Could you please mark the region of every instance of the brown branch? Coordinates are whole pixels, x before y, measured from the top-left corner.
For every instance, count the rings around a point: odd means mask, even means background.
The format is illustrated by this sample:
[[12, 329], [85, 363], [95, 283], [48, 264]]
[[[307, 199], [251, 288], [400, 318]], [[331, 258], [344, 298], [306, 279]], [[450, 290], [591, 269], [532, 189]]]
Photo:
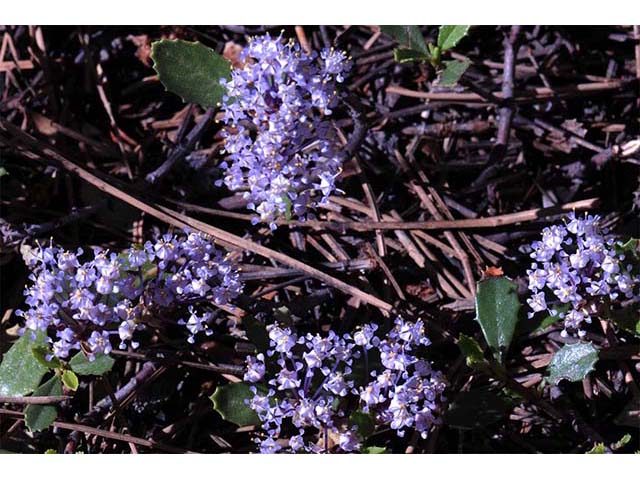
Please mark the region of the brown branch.
[[214, 242], [227, 248], [246, 250], [301, 271], [305, 274], [345, 293], [355, 297], [386, 312], [393, 310], [392, 305], [347, 283], [291, 257], [246, 239], [164, 207], [156, 205], [150, 205], [139, 199], [119, 189], [85, 169], [76, 164], [48, 145], [43, 145], [30, 135], [4, 120], [0, 118], [0, 129], [39, 150], [44, 157], [49, 157], [57, 162], [65, 169], [102, 191], [164, 222], [182, 229], [187, 228], [209, 235]]
[[24, 405], [48, 405], [61, 403], [74, 397], [68, 396], [38, 396], [18, 397], [0, 396], [0, 404], [5, 403], [9, 404]]

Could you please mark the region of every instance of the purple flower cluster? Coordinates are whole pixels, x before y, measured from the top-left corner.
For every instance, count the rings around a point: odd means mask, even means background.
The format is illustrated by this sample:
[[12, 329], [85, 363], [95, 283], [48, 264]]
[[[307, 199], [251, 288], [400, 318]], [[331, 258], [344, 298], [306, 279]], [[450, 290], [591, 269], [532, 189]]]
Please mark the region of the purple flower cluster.
[[[445, 387], [441, 373], [433, 370], [430, 363], [416, 356], [416, 348], [429, 344], [422, 321], [408, 322], [398, 318], [392, 329], [382, 340], [375, 334], [378, 326], [366, 323], [352, 335], [347, 334], [340, 336], [331, 331], [325, 336], [309, 334], [299, 337], [288, 328], [272, 325], [269, 330], [270, 348], [265, 354], [247, 357], [247, 370], [244, 380], [262, 387], [253, 386], [254, 397], [248, 403], [260, 418], [265, 435], [257, 440], [261, 453], [290, 452], [354, 451], [359, 449], [362, 438], [355, 424], [350, 426], [349, 413], [359, 408], [362, 414], [368, 414], [375, 423], [386, 425], [397, 431], [398, 436], [404, 436], [404, 428], [413, 428], [425, 438], [432, 425], [438, 421], [435, 415]], [[372, 352], [380, 356], [381, 371], [368, 371]], [[364, 369], [363, 377], [359, 381], [355, 362]]]
[[27, 262], [32, 271], [29, 278], [31, 283], [24, 292], [28, 309], [16, 312], [25, 319], [25, 332], [45, 331], [54, 338], [49, 338], [55, 357], [67, 358], [71, 351], [81, 349], [92, 359], [99, 354], [108, 354], [112, 348], [112, 338], [117, 338], [121, 349], [128, 344], [135, 348], [138, 344], [132, 340], [135, 331], [144, 327], [143, 318], [148, 315], [158, 316], [162, 311], [179, 307], [187, 308], [190, 314], [186, 321], [180, 321], [189, 331], [189, 341], [193, 342], [196, 334], [202, 331], [211, 334], [207, 323], [213, 313], [203, 309], [202, 304], [225, 304], [239, 293], [242, 287], [236, 267], [204, 237], [193, 232], [180, 237], [168, 234], [139, 247], [134, 246], [118, 254], [95, 247], [88, 260], [82, 261], [83, 249], [70, 252], [54, 246], [33, 249]]
[[343, 82], [349, 63], [345, 53], [332, 49], [325, 49], [319, 55], [315, 52], [307, 54], [294, 42], [283, 43], [281, 36], [273, 38], [267, 35], [252, 38], [240, 55], [240, 60], [245, 66], [232, 70], [230, 81], [222, 80], [227, 92], [224, 98], [224, 123], [229, 127], [225, 131], [228, 160], [221, 165], [225, 170], [224, 182], [230, 190], [243, 191], [249, 207], [260, 215], [253, 220], [269, 223], [272, 229], [276, 228], [275, 221], [278, 217], [295, 215], [304, 220], [308, 208], [323, 203], [336, 188], [334, 182], [340, 171], [342, 161], [334, 131], [327, 117], [338, 101], [337, 84]]
[[[555, 225], [542, 230], [542, 240], [533, 243], [531, 256], [535, 261], [527, 271], [531, 296], [527, 301], [531, 309], [530, 318], [538, 312], [546, 312], [552, 315], [557, 315], [564, 320], [563, 336], [567, 336], [569, 332], [577, 332], [580, 337], [586, 334], [582, 325], [591, 323], [593, 315], [598, 313], [606, 300], [613, 302], [629, 299], [639, 299], [637, 287], [640, 283], [640, 276], [633, 273], [633, 265], [629, 263], [621, 244], [613, 239], [599, 224], [599, 216], [586, 215], [582, 219], [571, 212], [563, 225]], [[564, 314], [556, 308], [558, 304], [568, 305], [569, 309]]]

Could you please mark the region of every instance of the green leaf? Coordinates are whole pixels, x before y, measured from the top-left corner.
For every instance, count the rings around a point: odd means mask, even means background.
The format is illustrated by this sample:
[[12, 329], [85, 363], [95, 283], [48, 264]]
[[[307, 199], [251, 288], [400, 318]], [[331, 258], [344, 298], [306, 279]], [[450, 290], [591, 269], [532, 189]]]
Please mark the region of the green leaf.
[[5, 355], [0, 366], [0, 396], [23, 396], [29, 394], [39, 385], [42, 378], [49, 369], [41, 364], [34, 356], [32, 350], [34, 346], [44, 346], [44, 332], [38, 332], [34, 341], [31, 340], [31, 336], [28, 330], [21, 338], [16, 341]]
[[632, 439], [631, 435], [629, 434], [625, 434], [619, 441], [611, 445], [611, 449], [613, 450], [617, 450], [621, 449], [629, 443]]
[[473, 368], [477, 368], [487, 364], [487, 362], [484, 357], [483, 350], [474, 338], [461, 334], [457, 344], [464, 356], [465, 354], [467, 366]]
[[73, 391], [77, 391], [79, 385], [79, 381], [77, 375], [73, 371], [69, 370], [65, 370], [62, 375], [62, 381], [65, 386], [69, 389]]
[[356, 410], [351, 414], [349, 418], [349, 422], [350, 426], [357, 426], [357, 433], [360, 438], [364, 440], [370, 436], [374, 432], [375, 428], [375, 421], [373, 415], [369, 413], [366, 413], [360, 410]]
[[429, 59], [428, 55], [422, 52], [416, 50], [408, 49], [394, 49], [394, 58], [396, 62], [401, 63], [411, 62], [418, 61], [425, 61]]
[[115, 360], [109, 356], [102, 354], [96, 355], [94, 361], [90, 361], [84, 353], [79, 352], [70, 360], [69, 365], [74, 372], [80, 375], [92, 375], [99, 376], [104, 374], [111, 370], [115, 362]]
[[428, 55], [428, 49], [423, 36], [418, 26], [412, 25], [382, 25], [381, 28], [382, 32], [392, 37], [403, 47]]
[[46, 454], [57, 454], [58, 452], [54, 449], [48, 449], [43, 453]]
[[362, 449], [362, 453], [365, 454], [384, 454], [387, 452], [386, 447], [374, 446], [370, 446]]
[[606, 452], [606, 448], [604, 444], [602, 443], [596, 443], [592, 449], [586, 452], [586, 454], [605, 454]]
[[[260, 421], [257, 415], [244, 401], [249, 400], [255, 395], [250, 391], [250, 385], [243, 382], [233, 383], [217, 387], [211, 398], [214, 408], [222, 417], [223, 419], [239, 426], [258, 425]], [[267, 389], [258, 385], [258, 391], [262, 393], [266, 393]]]
[[444, 416], [444, 423], [451, 427], [462, 430], [469, 430], [486, 427], [503, 419], [511, 411], [512, 407], [511, 402], [495, 392], [485, 387], [466, 392], [462, 392], [456, 397]]
[[0, 167], [0, 177], [2, 177], [9, 174], [7, 170], [3, 167]]
[[264, 352], [269, 348], [270, 340], [264, 323], [259, 321], [253, 315], [245, 315], [242, 320], [242, 324], [246, 333], [247, 338], [256, 348], [258, 352]]
[[284, 202], [285, 206], [285, 219], [289, 222], [292, 218], [292, 203], [288, 195], [286, 193], [282, 195], [283, 204]]
[[487, 343], [501, 363], [503, 356], [507, 351], [512, 340], [516, 325], [518, 321], [518, 312], [520, 308], [516, 284], [505, 277], [491, 277], [478, 283], [476, 299], [476, 319], [480, 324]]
[[640, 317], [637, 310], [634, 306], [630, 306], [617, 310], [611, 311], [610, 314], [611, 319], [615, 325], [637, 336], [640, 336]]
[[[55, 406], [47, 405], [28, 405], [25, 410], [25, 423], [31, 432], [36, 432], [46, 429], [55, 421], [57, 414], [57, 410]], [[62, 395], [62, 384], [60, 378], [56, 375], [43, 384], [34, 392], [34, 396], [58, 396]]]
[[469, 25], [441, 25], [439, 31], [437, 45], [443, 52], [454, 47], [458, 44], [460, 40], [466, 36], [470, 27]]
[[566, 379], [572, 382], [583, 380], [589, 372], [593, 370], [598, 358], [598, 351], [590, 341], [589, 343], [577, 343], [565, 345], [559, 350], [555, 354], [549, 366], [549, 381], [557, 385], [561, 379]]
[[46, 358], [52, 355], [50, 350], [48, 347], [41, 345], [37, 345], [32, 348], [32, 353], [35, 359], [42, 365], [48, 369], [52, 369], [59, 368], [61, 364], [60, 360], [56, 357], [52, 356], [50, 360]]
[[230, 78], [230, 63], [223, 57], [211, 49], [198, 42], [189, 42], [181, 40], [161, 40], [153, 43], [151, 49], [151, 57], [154, 62], [154, 68], [158, 74], [160, 80], [167, 90], [180, 96], [186, 102], [196, 103], [204, 107], [216, 106], [222, 100], [225, 90], [219, 83], [221, 78]]
[[467, 69], [470, 64], [470, 60], [453, 60], [451, 61], [445, 61], [444, 64], [445, 65], [444, 69], [440, 72], [439, 81], [439, 86], [453, 86], [456, 84]]

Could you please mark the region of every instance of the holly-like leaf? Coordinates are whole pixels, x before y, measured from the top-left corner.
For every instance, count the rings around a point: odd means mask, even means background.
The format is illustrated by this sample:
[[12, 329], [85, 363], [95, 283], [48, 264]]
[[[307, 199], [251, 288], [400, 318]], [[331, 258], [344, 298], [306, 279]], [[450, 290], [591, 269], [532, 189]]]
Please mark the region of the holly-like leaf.
[[84, 353], [80, 352], [70, 359], [69, 366], [74, 372], [80, 375], [92, 375], [99, 376], [104, 374], [111, 370], [115, 362], [115, 360], [108, 355], [98, 354], [93, 361], [90, 361]]
[[40, 346], [44, 347], [44, 332], [38, 332], [35, 340], [32, 340], [30, 332], [26, 332], [23, 336], [15, 342], [9, 350], [4, 356], [0, 368], [0, 396], [23, 396], [28, 394], [38, 387], [43, 376], [49, 369], [40, 363], [33, 355], [33, 348]]
[[448, 87], [453, 86], [456, 84], [467, 69], [470, 64], [470, 60], [454, 60], [450, 61], [444, 61], [444, 69], [440, 72], [439, 77], [439, 85]]
[[441, 25], [439, 31], [437, 45], [443, 52], [454, 47], [458, 44], [460, 40], [466, 36], [470, 27], [469, 25]]
[[[253, 398], [254, 394], [251, 392], [249, 384], [241, 382], [218, 386], [210, 398], [213, 403], [214, 409], [221, 415], [223, 419], [239, 426], [258, 425], [260, 421], [256, 413], [249, 407], [245, 401]], [[267, 389], [263, 387], [257, 387], [259, 392], [266, 393]]]
[[501, 420], [511, 411], [512, 407], [511, 402], [507, 399], [493, 391], [486, 388], [480, 388], [466, 392], [462, 392], [456, 397], [444, 416], [444, 423], [456, 429], [467, 430], [485, 427]]
[[583, 380], [589, 372], [593, 370], [598, 358], [598, 351], [591, 342], [587, 343], [579, 343], [565, 345], [559, 350], [554, 355], [549, 366], [549, 381], [555, 384], [559, 384], [560, 380], [565, 379], [574, 382]]
[[520, 303], [517, 294], [517, 287], [515, 283], [505, 277], [494, 277], [480, 281], [477, 286], [476, 305], [476, 319], [480, 324], [487, 343], [498, 360], [502, 361], [503, 356], [509, 348], [518, 320], [518, 314]]
[[411, 62], [418, 61], [425, 61], [429, 59], [428, 55], [422, 52], [416, 50], [410, 49], [394, 49], [394, 58], [396, 62], [401, 63]]
[[428, 55], [428, 48], [423, 36], [418, 26], [414, 25], [384, 25], [380, 27], [382, 32], [387, 34], [396, 40], [401, 46], [413, 51], [421, 52], [425, 55]]
[[61, 378], [64, 385], [69, 389], [73, 391], [77, 391], [79, 384], [79, 380], [77, 376], [73, 371], [69, 370], [65, 370], [62, 374]]
[[[31, 432], [35, 432], [47, 429], [55, 420], [57, 416], [57, 410], [55, 406], [49, 405], [28, 405], [25, 410], [25, 423]], [[35, 396], [58, 396], [62, 395], [62, 384], [59, 376], [55, 375], [39, 387], [38, 387], [34, 393]]]
[[474, 338], [461, 334], [458, 343], [458, 347], [466, 358], [467, 367], [468, 366], [472, 368], [477, 368], [487, 364], [487, 361], [485, 360], [482, 348]]
[[216, 106], [222, 100], [225, 90], [220, 84], [220, 78], [230, 78], [230, 64], [225, 58], [209, 48], [198, 42], [189, 42], [181, 40], [161, 40], [153, 43], [151, 49], [151, 57], [154, 63], [153, 67], [158, 74], [160, 80], [167, 90], [178, 95], [186, 102], [196, 103], [204, 107]]

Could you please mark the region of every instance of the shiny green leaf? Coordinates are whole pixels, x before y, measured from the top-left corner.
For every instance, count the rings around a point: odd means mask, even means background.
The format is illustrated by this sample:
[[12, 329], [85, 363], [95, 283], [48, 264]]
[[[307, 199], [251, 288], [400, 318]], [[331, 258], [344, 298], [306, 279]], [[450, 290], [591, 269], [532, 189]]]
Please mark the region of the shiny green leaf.
[[[258, 425], [260, 421], [257, 415], [244, 401], [249, 400], [255, 395], [250, 391], [250, 385], [243, 382], [233, 383], [217, 387], [214, 393], [210, 398], [213, 403], [214, 409], [221, 415], [223, 419], [239, 426]], [[265, 387], [258, 387], [258, 391], [266, 392]]]
[[77, 375], [73, 371], [69, 370], [65, 370], [63, 373], [61, 378], [64, 385], [69, 389], [73, 391], [77, 391], [79, 385], [79, 381]]
[[394, 49], [394, 58], [398, 63], [402, 63], [418, 61], [425, 61], [429, 59], [428, 55], [422, 52], [416, 50], [408, 49]]
[[464, 73], [467, 69], [471, 62], [467, 60], [453, 60], [451, 61], [444, 61], [444, 69], [440, 72], [439, 77], [439, 85], [448, 87], [456, 85], [459, 80]]
[[362, 453], [365, 454], [383, 454], [387, 453], [386, 447], [374, 446], [368, 446], [370, 447], [365, 447], [362, 449]]
[[483, 350], [474, 338], [461, 334], [458, 342], [458, 346], [466, 359], [467, 367], [476, 368], [488, 364], [484, 357]]
[[443, 51], [445, 51], [456, 46], [462, 38], [466, 36], [470, 27], [469, 25], [441, 25], [439, 31], [437, 45]]
[[44, 346], [44, 333], [39, 331], [34, 341], [31, 340], [30, 332], [25, 332], [25, 335], [19, 338], [5, 354], [0, 365], [0, 396], [23, 396], [28, 394], [38, 387], [43, 376], [49, 369], [40, 363], [34, 356], [32, 351], [34, 347]]
[[90, 361], [84, 353], [79, 352], [70, 360], [69, 365], [74, 372], [80, 375], [92, 375], [99, 376], [104, 374], [111, 370], [115, 362], [115, 360], [108, 355], [101, 354], [97, 355], [93, 361]]
[[[55, 406], [49, 405], [28, 405], [25, 410], [25, 423], [29, 430], [33, 432], [40, 431], [46, 429], [55, 421], [57, 414], [57, 410]], [[55, 375], [39, 387], [34, 391], [34, 396], [58, 396], [62, 395], [62, 384], [59, 376]]]
[[495, 357], [500, 361], [509, 348], [518, 320], [518, 315], [520, 304], [517, 293], [517, 287], [515, 283], [505, 277], [491, 277], [478, 283], [476, 299], [476, 319], [480, 324], [485, 338]]
[[198, 42], [189, 42], [181, 40], [161, 40], [153, 43], [151, 49], [151, 57], [154, 62], [154, 68], [158, 74], [160, 80], [167, 90], [178, 95], [186, 102], [196, 103], [204, 107], [216, 106], [222, 100], [225, 90], [220, 84], [220, 78], [230, 78], [230, 63], [223, 57], [211, 49]]
[[593, 370], [598, 358], [598, 351], [591, 342], [587, 343], [578, 342], [578, 343], [564, 345], [562, 348], [555, 353], [549, 366], [549, 381], [557, 385], [564, 378], [572, 382], [581, 381], [586, 377], [589, 372]]
[[428, 54], [428, 49], [423, 36], [418, 26], [414, 25], [382, 25], [381, 27], [382, 32], [394, 38], [402, 47], [419, 52], [421, 52], [426, 55]]

